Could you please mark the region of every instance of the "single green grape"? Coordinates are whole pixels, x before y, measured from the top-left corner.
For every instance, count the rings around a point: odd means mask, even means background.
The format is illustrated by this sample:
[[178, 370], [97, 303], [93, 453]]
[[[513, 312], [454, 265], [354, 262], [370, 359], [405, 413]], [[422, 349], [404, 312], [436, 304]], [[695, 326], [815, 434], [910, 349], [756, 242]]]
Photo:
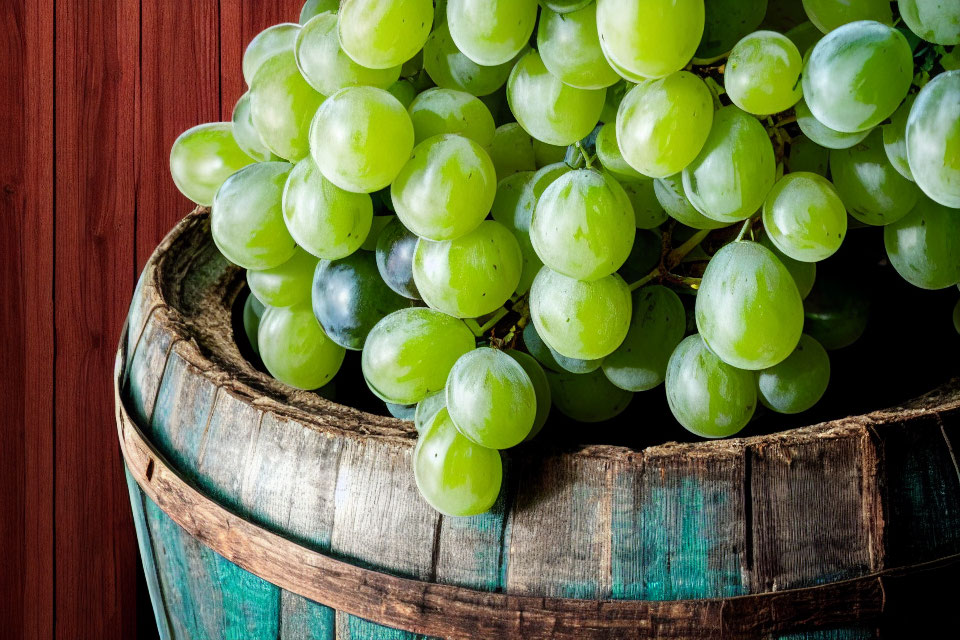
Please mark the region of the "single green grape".
[[257, 71], [268, 59], [279, 53], [292, 51], [301, 28], [299, 24], [289, 23], [282, 23], [265, 28], [253, 38], [245, 50], [242, 61], [242, 71], [246, 84], [251, 87]]
[[879, 124], [893, 113], [907, 94], [913, 78], [913, 55], [907, 40], [900, 31], [879, 22], [863, 20], [843, 25], [830, 32], [816, 44], [805, 63], [802, 79], [803, 96], [810, 110], [817, 120], [835, 131], [851, 133], [863, 131]]
[[280, 158], [267, 148], [253, 122], [251, 107], [250, 94], [246, 91], [237, 102], [232, 113], [232, 134], [238, 146], [249, 156], [259, 162], [280, 160]]
[[803, 334], [794, 352], [783, 361], [772, 367], [758, 372], [757, 377], [758, 396], [763, 405], [777, 413], [796, 414], [812, 408], [821, 398], [827, 389], [830, 377], [830, 359], [822, 345], [809, 335]]
[[558, 13], [545, 9], [541, 14], [537, 32], [538, 50], [547, 69], [563, 83], [581, 89], [598, 89], [610, 86], [618, 82], [621, 78], [609, 65], [600, 46], [596, 20], [596, 3], [590, 3], [581, 9], [566, 13]]
[[325, 178], [310, 156], [298, 162], [290, 173], [283, 190], [282, 211], [287, 230], [296, 242], [307, 251], [318, 257], [332, 260], [342, 258], [356, 251], [369, 235], [373, 218], [373, 202], [368, 194], [351, 192], [342, 189]]
[[800, 77], [803, 66], [801, 54], [793, 42], [782, 34], [772, 31], [756, 31], [737, 42], [727, 60], [724, 73], [724, 87], [732, 102], [745, 111], [759, 115], [766, 115], [781, 112], [795, 105], [802, 96]]
[[960, 44], [960, 4], [950, 0], [898, 0], [898, 5], [901, 17], [913, 33], [928, 42], [944, 45], [955, 45]]
[[534, 198], [534, 207], [536, 202], [542, 195], [546, 188], [561, 176], [573, 170], [571, 167], [564, 162], [559, 162], [542, 167], [535, 172], [531, 180], [530, 185]]
[[645, 276], [659, 264], [661, 256], [662, 240], [659, 230], [637, 229], [631, 254], [618, 271], [627, 283], [635, 282]]
[[805, 21], [798, 24], [785, 32], [784, 35], [792, 41], [797, 48], [804, 60], [807, 54], [818, 41], [823, 37], [823, 33], [810, 21]]
[[259, 348], [257, 336], [261, 318], [266, 309], [265, 305], [257, 299], [257, 297], [251, 293], [247, 298], [244, 304], [243, 315], [243, 319], [244, 331], [250, 346], [254, 353], [259, 355]]
[[884, 228], [884, 240], [886, 251], [892, 265], [901, 276], [915, 286], [925, 289], [941, 289], [960, 283], [960, 213], [922, 195], [914, 207], [907, 215]]
[[549, 144], [533, 138], [532, 143], [537, 169], [565, 160], [567, 147]]
[[485, 96], [493, 93], [505, 84], [515, 61], [512, 59], [500, 65], [490, 66], [479, 65], [461, 52], [453, 41], [447, 23], [443, 20], [431, 33], [423, 49], [424, 69], [437, 86], [448, 89], [461, 90], [476, 96]]
[[448, 0], [446, 14], [448, 27], [452, 38], [461, 52], [476, 63], [485, 66], [493, 66], [509, 62], [523, 49], [531, 37], [537, 18], [537, 0]]
[[393, 218], [384, 228], [377, 240], [376, 249], [376, 257], [378, 269], [383, 280], [392, 290], [409, 299], [419, 300], [420, 296], [413, 279], [412, 269], [414, 254], [418, 237], [405, 228], [398, 218]]
[[705, 23], [703, 35], [694, 57], [699, 60], [714, 60], [731, 50], [737, 41], [756, 30], [763, 20], [767, 10], [767, 0], [711, 0], [705, 2]]
[[632, 292], [633, 311], [630, 327], [625, 339], [618, 349], [604, 359], [602, 369], [607, 378], [615, 385], [623, 389], [636, 392], [653, 389], [664, 381], [670, 356], [684, 337], [686, 326], [685, 310], [679, 297], [671, 289], [658, 285], [651, 285]]
[[704, 29], [705, 19], [704, 0], [597, 0], [597, 26], [604, 52], [609, 60], [630, 73], [649, 78], [660, 78], [679, 70], [688, 63], [699, 46]]
[[663, 78], [637, 85], [626, 94], [620, 104], [616, 121], [617, 142], [626, 162], [643, 175], [655, 178], [663, 178], [681, 171], [695, 159], [708, 139], [714, 119], [713, 97], [703, 80], [687, 71], [680, 71]]
[[328, 338], [314, 316], [308, 302], [284, 308], [268, 308], [263, 314], [258, 331], [259, 352], [264, 365], [273, 377], [286, 384], [304, 390], [316, 389], [328, 383], [339, 370], [345, 355], [345, 350]]
[[533, 323], [528, 323], [523, 330], [524, 344], [533, 357], [547, 369], [557, 372], [568, 372], [578, 374], [589, 373], [598, 369], [602, 363], [602, 359], [583, 360], [575, 358], [570, 358], [561, 354], [545, 343], [540, 337]]
[[696, 322], [700, 334], [710, 349], [725, 362], [740, 369], [755, 370], [768, 368], [784, 360], [795, 349], [803, 327], [803, 304], [792, 275], [770, 250], [756, 242], [740, 241], [723, 246], [709, 262], [701, 282], [696, 301]]
[[668, 219], [668, 215], [656, 197], [654, 180], [649, 179], [625, 181], [620, 182], [632, 205], [635, 219], [635, 225], [637, 229], [653, 229], [658, 227]]
[[415, 140], [417, 144], [433, 136], [443, 134], [457, 134], [473, 140], [483, 147], [487, 147], [492, 143], [496, 127], [492, 115], [486, 105], [476, 97], [466, 92], [451, 89], [431, 88], [419, 94], [413, 101], [408, 108], [414, 128]]
[[299, 21], [301, 25], [305, 25], [312, 18], [327, 12], [331, 12], [335, 14], [339, 8], [340, 0], [306, 0], [302, 7]]
[[621, 152], [617, 138], [616, 125], [613, 121], [603, 125], [598, 132], [595, 145], [597, 158], [605, 170], [619, 180], [647, 180], [645, 176], [632, 167], [624, 158]]
[[178, 137], [171, 148], [170, 159], [170, 171], [175, 184], [184, 195], [195, 203], [208, 206], [212, 204], [217, 191], [227, 178], [244, 167], [256, 161], [244, 151], [235, 139], [232, 124], [226, 122], [201, 124], [187, 130]]
[[864, 293], [862, 285], [851, 278], [840, 278], [830, 275], [818, 279], [811, 292], [804, 301], [805, 318], [804, 331], [829, 350], [841, 349], [855, 343], [865, 331], [869, 317], [869, 300]]
[[755, 213], [762, 205], [775, 180], [776, 162], [772, 145], [763, 126], [757, 119], [731, 104], [716, 112], [708, 138], [696, 159], [684, 168], [682, 174], [684, 193], [692, 205], [705, 216], [727, 224], [746, 219]]
[[883, 146], [888, 159], [895, 170], [908, 180], [915, 181], [909, 166], [906, 143], [906, 127], [910, 111], [917, 95], [909, 95], [893, 115], [890, 122], [881, 126]]
[[384, 69], [401, 65], [422, 49], [431, 29], [434, 13], [432, 0], [343, 0], [340, 7], [338, 29], [340, 45], [346, 54], [357, 63], [370, 69]]
[[699, 335], [694, 334], [684, 339], [675, 349], [669, 360], [665, 377], [665, 387], [668, 404], [674, 416], [681, 425], [692, 433], [705, 438], [721, 438], [735, 435], [748, 424], [756, 409], [757, 398], [755, 373], [736, 368], [720, 359], [707, 345]]
[[311, 285], [318, 258], [298, 247], [291, 258], [279, 266], [269, 269], [247, 271], [247, 282], [254, 296], [264, 304], [273, 307], [288, 307], [309, 300], [311, 293]]
[[847, 232], [847, 216], [843, 201], [832, 183], [820, 175], [806, 172], [798, 172], [785, 175], [773, 186], [763, 206], [762, 216], [764, 227], [770, 239], [782, 252], [794, 259], [805, 262], [817, 262], [833, 255], [840, 247]]
[[493, 220], [485, 220], [474, 230], [453, 240], [434, 241], [421, 237], [415, 250], [412, 273], [420, 296], [431, 307], [454, 317], [475, 318], [494, 312], [507, 301], [517, 288], [522, 273], [522, 253], [517, 240], [507, 227]]
[[516, 172], [537, 170], [536, 161], [531, 136], [517, 122], [511, 122], [497, 127], [492, 143], [487, 149], [496, 171], [496, 176], [499, 181]]
[[533, 386], [536, 400], [536, 409], [534, 423], [524, 441], [530, 441], [541, 431], [549, 415], [552, 404], [552, 394], [546, 374], [542, 366], [529, 354], [513, 349], [508, 349], [505, 353], [515, 360], [522, 367], [529, 377]]
[[386, 89], [392, 95], [406, 108], [408, 109], [418, 94], [416, 89], [410, 81], [402, 78]]
[[530, 313], [537, 332], [544, 342], [564, 356], [584, 360], [594, 360], [610, 355], [623, 341], [629, 328], [631, 313], [630, 291], [620, 276], [613, 274], [592, 282], [583, 282], [544, 267], [536, 277], [530, 291]]
[[538, 52], [531, 51], [520, 59], [512, 70], [507, 82], [507, 95], [510, 108], [519, 123], [531, 136], [549, 144], [560, 145], [570, 145], [587, 136], [598, 122], [605, 98], [605, 89], [588, 90], [575, 88], [564, 84], [547, 70]]
[[829, 150], [813, 141], [801, 133], [791, 140], [788, 155], [785, 159], [785, 169], [790, 172], [811, 172], [826, 177], [829, 169]]
[[446, 407], [446, 397], [445, 390], [441, 390], [428, 395], [416, 405], [414, 416], [415, 429], [419, 432], [423, 432], [426, 426], [440, 410]]
[[567, 372], [546, 372], [554, 406], [563, 414], [579, 422], [594, 423], [607, 421], [622, 413], [629, 406], [634, 394], [613, 385], [601, 371], [597, 370], [589, 373], [579, 374]]
[[885, 225], [900, 219], [913, 208], [921, 194], [917, 186], [901, 175], [890, 162], [884, 149], [881, 129], [874, 129], [864, 141], [848, 149], [834, 150], [830, 152], [830, 168], [834, 183], [850, 215], [862, 222], [873, 225]]
[[707, 230], [725, 227], [728, 224], [706, 217], [694, 208], [684, 193], [681, 174], [654, 180], [654, 191], [658, 201], [670, 217], [691, 228]]
[[828, 33], [843, 25], [856, 21], [875, 21], [891, 25], [893, 21], [889, 0], [802, 0], [803, 7], [808, 18], [822, 33]]
[[392, 182], [410, 157], [414, 144], [414, 130], [409, 114], [400, 102], [387, 91], [371, 87], [347, 87], [339, 91], [324, 102], [317, 111], [310, 129], [310, 147], [313, 158], [323, 175], [331, 182], [347, 191], [368, 193], [382, 189]]
[[521, 294], [526, 293], [543, 264], [533, 248], [530, 238], [529, 230], [536, 201], [532, 186], [532, 181], [536, 174], [528, 171], [513, 174], [505, 178], [498, 184], [496, 196], [491, 211], [493, 219], [508, 228], [516, 239], [521, 250], [522, 258], [522, 269], [519, 283], [515, 292]]
[[247, 269], [268, 269], [279, 266], [291, 258], [295, 254], [296, 245], [284, 223], [281, 201], [284, 185], [293, 165], [285, 162], [264, 162], [251, 165], [236, 172], [227, 179], [216, 193], [211, 210], [211, 233], [217, 247], [229, 261]]
[[779, 261], [787, 268], [794, 280], [801, 298], [804, 299], [809, 295], [814, 285], [816, 278], [816, 263], [812, 262], [803, 262], [790, 257], [781, 251], [772, 241], [769, 236], [765, 231], [761, 231], [758, 241], [765, 247], [771, 250]]
[[863, 141], [873, 129], [867, 129], [863, 131], [852, 133], [845, 133], [829, 128], [814, 117], [805, 101], [801, 100], [796, 106], [795, 111], [798, 125], [803, 134], [818, 145], [830, 149], [845, 149], [853, 146]]
[[462, 321], [436, 310], [419, 307], [398, 310], [386, 316], [375, 325], [368, 335], [362, 352], [361, 365], [364, 377], [371, 390], [381, 399], [398, 404], [416, 404], [429, 394], [444, 388], [449, 371], [460, 356], [475, 348], [475, 336]]
[[910, 111], [906, 127], [906, 143], [909, 166], [918, 186], [933, 200], [953, 209], [960, 208], [960, 107], [960, 69], [940, 73], [921, 89]]

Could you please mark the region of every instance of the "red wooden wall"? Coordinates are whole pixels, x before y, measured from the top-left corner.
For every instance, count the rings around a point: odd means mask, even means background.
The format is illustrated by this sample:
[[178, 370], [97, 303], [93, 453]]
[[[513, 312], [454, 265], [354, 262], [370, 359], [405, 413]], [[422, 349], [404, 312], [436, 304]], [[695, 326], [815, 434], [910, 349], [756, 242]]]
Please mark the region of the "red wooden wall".
[[138, 272], [167, 230], [191, 208], [169, 179], [167, 159], [171, 143], [181, 131], [197, 123], [227, 118], [243, 89], [241, 58], [247, 41], [266, 25], [297, 19], [301, 0], [3, 0], [0, 4], [0, 346], [0, 536], [4, 562], [0, 575], [0, 636], [13, 638], [106, 639], [134, 637], [153, 621], [137, 617], [137, 549], [116, 439], [110, 378], [117, 342]]

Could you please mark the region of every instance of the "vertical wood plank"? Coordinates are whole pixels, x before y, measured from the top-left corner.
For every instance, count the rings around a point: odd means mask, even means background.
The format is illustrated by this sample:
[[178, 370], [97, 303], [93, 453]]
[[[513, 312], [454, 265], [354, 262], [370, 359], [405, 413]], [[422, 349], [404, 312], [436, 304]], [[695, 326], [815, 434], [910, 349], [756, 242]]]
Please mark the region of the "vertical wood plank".
[[139, 547], [142, 565], [156, 624], [161, 640], [171, 640], [172, 636], [158, 571], [154, 550], [146, 517], [143, 493], [129, 472], [125, 468], [125, 474]]
[[336, 640], [336, 612], [332, 609], [306, 599], [296, 594], [284, 591], [281, 596], [281, 631], [280, 640]]

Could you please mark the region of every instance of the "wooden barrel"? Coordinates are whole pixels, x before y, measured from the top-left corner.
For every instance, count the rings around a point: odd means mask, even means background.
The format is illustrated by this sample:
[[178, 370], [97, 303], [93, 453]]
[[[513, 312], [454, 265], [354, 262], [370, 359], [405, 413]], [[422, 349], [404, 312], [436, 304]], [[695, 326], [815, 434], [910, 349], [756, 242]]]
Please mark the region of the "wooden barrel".
[[242, 271], [225, 263], [210, 240], [207, 212], [198, 209], [173, 230], [146, 266], [133, 300], [116, 367], [117, 423], [146, 576], [162, 638], [402, 639], [428, 637], [483, 639], [765, 638], [783, 640], [902, 638], [953, 614], [938, 581], [955, 577], [960, 546], [960, 483], [954, 451], [960, 440], [960, 384], [957, 380], [905, 406], [760, 437], [630, 449], [607, 446], [511, 451], [502, 498], [491, 513], [472, 518], [442, 518], [419, 497], [410, 467], [416, 432], [410, 423], [362, 412], [282, 385], [249, 365], [233, 341], [235, 302], [245, 285]]

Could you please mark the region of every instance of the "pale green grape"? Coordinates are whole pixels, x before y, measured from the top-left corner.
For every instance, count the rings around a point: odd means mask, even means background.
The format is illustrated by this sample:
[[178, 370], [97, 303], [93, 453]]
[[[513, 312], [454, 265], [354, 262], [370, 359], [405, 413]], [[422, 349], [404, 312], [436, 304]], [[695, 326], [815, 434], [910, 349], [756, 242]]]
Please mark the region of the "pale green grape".
[[547, 70], [538, 52], [531, 51], [518, 61], [511, 73], [507, 83], [507, 95], [510, 108], [520, 125], [532, 136], [546, 143], [557, 145], [569, 145], [587, 136], [598, 122], [605, 98], [605, 89], [589, 90], [575, 88], [564, 84]]
[[342, 0], [339, 12], [339, 44], [351, 59], [363, 66], [372, 69], [383, 69], [398, 66], [410, 59], [423, 47], [433, 24], [433, 0]]
[[848, 149], [830, 151], [830, 165], [833, 181], [849, 213], [858, 220], [867, 224], [884, 225], [898, 220], [913, 208], [921, 194], [915, 185], [896, 171], [887, 157], [883, 143], [881, 129], [874, 129], [862, 143]]
[[476, 63], [485, 66], [493, 66], [509, 62], [524, 48], [532, 34], [537, 17], [537, 0], [448, 0], [446, 14], [448, 27], [453, 40], [461, 52]]
[[417, 95], [417, 90], [409, 80], [401, 79], [391, 85], [386, 90], [392, 95], [408, 110]]
[[568, 147], [549, 144], [535, 139], [532, 142], [537, 169], [565, 160], [566, 152]]
[[544, 8], [562, 14], [573, 12], [581, 9], [590, 4], [594, 0], [539, 0], [540, 5]]
[[530, 313], [537, 332], [544, 342], [564, 356], [584, 360], [594, 360], [607, 356], [619, 347], [628, 331], [631, 314], [630, 291], [619, 275], [613, 274], [592, 282], [583, 282], [544, 267], [534, 280], [530, 293]]
[[400, 65], [380, 69], [369, 69], [353, 61], [340, 47], [337, 30], [338, 18], [336, 14], [327, 13], [316, 17], [302, 27], [296, 41], [295, 50], [297, 64], [305, 80], [315, 89], [323, 95], [331, 95], [340, 89], [349, 86], [371, 86], [387, 89], [400, 78]]
[[242, 63], [242, 71], [246, 84], [251, 87], [257, 71], [268, 59], [279, 53], [292, 51], [301, 28], [299, 24], [289, 23], [282, 23], [271, 26], [257, 34], [248, 45], [244, 53]]
[[891, 24], [893, 20], [889, 0], [802, 0], [803, 7], [809, 19], [824, 33], [828, 33], [841, 26], [855, 21], [868, 20]]
[[583, 360], [564, 356], [545, 343], [540, 337], [533, 323], [528, 323], [523, 330], [524, 344], [533, 357], [547, 369], [557, 372], [568, 372], [578, 374], [589, 373], [598, 369], [602, 363], [602, 359]]
[[244, 305], [243, 314], [243, 319], [244, 331], [250, 346], [254, 353], [259, 355], [259, 348], [257, 336], [261, 318], [266, 309], [263, 303], [258, 300], [256, 296], [251, 293], [247, 298]]
[[517, 122], [512, 122], [497, 127], [492, 143], [487, 150], [496, 170], [496, 175], [498, 182], [506, 177], [520, 171], [533, 171], [537, 169], [536, 160], [530, 135]]
[[533, 386], [536, 400], [536, 409], [534, 423], [525, 441], [532, 440], [542, 429], [549, 415], [552, 402], [552, 394], [545, 371], [537, 361], [529, 354], [514, 349], [510, 349], [505, 352], [522, 367], [529, 377]]
[[297, 164], [288, 177], [283, 191], [282, 210], [287, 229], [295, 241], [307, 251], [318, 257], [334, 260], [347, 256], [357, 250], [367, 238], [370, 233], [373, 217], [372, 200], [368, 194], [349, 192], [336, 186], [322, 175], [312, 158], [308, 156]]
[[282, 158], [292, 161], [297, 161], [309, 155], [310, 145], [308, 136], [312, 117], [326, 97], [313, 89], [305, 80], [297, 67], [293, 50], [286, 50], [266, 60], [253, 78], [249, 92], [251, 101], [251, 114], [252, 120], [266, 147]]
[[542, 11], [538, 27], [537, 38], [538, 49], [547, 69], [564, 84], [583, 89], [597, 89], [611, 86], [620, 80], [620, 76], [607, 63], [600, 45], [596, 22], [596, 5], [592, 3], [579, 10], [562, 14], [547, 10]]
[[381, 399], [398, 404], [413, 404], [423, 399], [430, 393], [443, 389], [449, 372], [458, 358], [475, 347], [475, 337], [462, 321], [432, 309], [418, 307], [398, 310], [388, 315], [375, 325], [368, 335], [362, 352], [361, 365], [364, 377], [371, 390]]
[[913, 78], [913, 57], [911, 49], [902, 33], [884, 24], [864, 20], [843, 25], [830, 32], [816, 44], [805, 64], [802, 79], [803, 96], [813, 115], [826, 126], [837, 131], [850, 133], [863, 131], [879, 124], [893, 113], [907, 94]]
[[816, 279], [816, 263], [810, 262], [802, 262], [794, 259], [782, 252], [772, 241], [767, 233], [762, 231], [758, 240], [762, 245], [771, 250], [778, 260], [787, 268], [794, 280], [801, 298], [806, 299], [813, 287]]
[[439, 241], [456, 239], [476, 228], [487, 215], [495, 198], [497, 181], [494, 165], [488, 154], [476, 141], [454, 134], [432, 136], [414, 147], [412, 156], [396, 177], [391, 187], [391, 196], [398, 216], [407, 228], [421, 237]]
[[559, 162], [542, 167], [535, 172], [530, 184], [534, 197], [534, 204], [542, 195], [548, 186], [561, 176], [571, 171], [573, 169], [564, 162]]
[[416, 405], [414, 416], [415, 427], [418, 432], [422, 432], [426, 426], [440, 410], [446, 407], [446, 397], [445, 390], [432, 393], [428, 395]]
[[340, 0], [306, 0], [302, 7], [299, 21], [301, 25], [305, 25], [309, 20], [316, 16], [326, 12], [336, 13], [339, 8]]
[[248, 269], [268, 269], [281, 265], [294, 255], [296, 244], [288, 232], [284, 222], [281, 202], [284, 184], [293, 166], [285, 162], [264, 162], [251, 165], [236, 172], [227, 179], [216, 193], [211, 210], [211, 232], [216, 245], [224, 256], [233, 263]]
[[492, 143], [496, 127], [492, 116], [486, 105], [473, 95], [462, 91], [439, 88], [431, 88], [419, 94], [413, 101], [408, 108], [414, 128], [416, 144], [430, 137], [441, 134], [457, 134], [473, 140], [483, 147], [487, 147]]
[[483, 447], [470, 441], [458, 431], [446, 408], [442, 408], [423, 427], [413, 454], [413, 465], [416, 482], [421, 495], [434, 509], [447, 516], [461, 517], [478, 515], [487, 511], [495, 504], [500, 491], [503, 473], [501, 457], [498, 451]]
[[737, 41], [758, 28], [767, 10], [767, 0], [706, 0], [705, 4], [705, 23], [703, 35], [694, 57], [701, 60], [712, 60], [731, 50]]
[[485, 96], [491, 94], [504, 85], [514, 64], [514, 59], [499, 65], [491, 66], [478, 65], [458, 49], [451, 36], [446, 21], [438, 24], [430, 35], [423, 49], [424, 68], [429, 76], [439, 87], [464, 91], [477, 96]]
[[267, 148], [253, 122], [252, 116], [250, 95], [248, 91], [242, 95], [235, 105], [232, 115], [232, 132], [237, 145], [249, 156], [259, 162], [279, 160], [280, 158]]
[[869, 301], [863, 289], [863, 284], [852, 278], [840, 278], [828, 275], [819, 279], [810, 294], [804, 301], [805, 324], [803, 330], [828, 350], [836, 350], [849, 346], [858, 340], [865, 331], [869, 317]]
[[679, 71], [664, 78], [637, 85], [622, 99], [616, 121], [617, 140], [624, 159], [640, 173], [653, 178], [663, 178], [681, 171], [697, 157], [708, 138], [714, 118], [713, 100], [710, 91], [701, 79], [686, 71]]
[[765, 115], [784, 111], [797, 103], [802, 96], [800, 77], [803, 66], [801, 55], [794, 43], [784, 35], [773, 31], [757, 31], [741, 39], [733, 48], [725, 65], [724, 78], [724, 87], [733, 103], [749, 113]]
[[324, 102], [317, 111], [310, 129], [310, 149], [315, 162], [325, 177], [337, 186], [348, 191], [368, 193], [382, 189], [391, 183], [409, 159], [414, 143], [414, 131], [410, 117], [403, 105], [387, 91], [371, 87], [349, 87], [339, 91]]
[[768, 408], [779, 413], [790, 414], [800, 413], [811, 408], [820, 400], [827, 388], [830, 376], [830, 359], [822, 345], [809, 335], [803, 334], [794, 352], [783, 361], [772, 367], [758, 372], [757, 377], [758, 394], [761, 402]]
[[577, 374], [566, 372], [546, 372], [551, 391], [554, 406], [563, 414], [579, 422], [588, 423], [604, 422], [613, 418], [622, 413], [629, 406], [634, 394], [615, 386], [599, 370], [584, 374]]
[[770, 250], [755, 242], [739, 241], [723, 246], [713, 257], [706, 268], [696, 300], [696, 321], [699, 332], [712, 351], [725, 362], [740, 369], [754, 370], [767, 368], [780, 362], [792, 353], [800, 337], [803, 325], [803, 304], [792, 275]]
[[601, 112], [600, 122], [606, 123], [615, 124], [616, 117], [619, 105], [627, 92], [633, 88], [634, 83], [624, 80], [620, 80], [619, 82], [607, 88], [604, 106]]
[[446, 407], [459, 432], [473, 442], [490, 449], [505, 449], [513, 447], [526, 439], [533, 427], [537, 410], [537, 400], [532, 380], [520, 363], [505, 352], [487, 347], [480, 347], [461, 356], [449, 373], [446, 388]]
[[520, 247], [522, 255], [522, 269], [519, 283], [515, 292], [521, 294], [526, 293], [543, 264], [533, 248], [530, 238], [529, 230], [536, 201], [532, 186], [532, 182], [536, 174], [526, 171], [513, 174], [505, 178], [498, 184], [496, 196], [491, 211], [493, 219], [502, 224], [513, 233]]
[[507, 301], [517, 288], [522, 273], [522, 254], [518, 242], [509, 229], [496, 221], [486, 220], [472, 231], [455, 239], [437, 242], [421, 237], [417, 244], [412, 267], [413, 277], [420, 295], [429, 306], [452, 316], [464, 318], [475, 318], [495, 311]]
[[565, 275], [582, 280], [593, 281], [615, 272], [629, 256], [635, 227], [635, 218], [629, 198], [623, 188], [612, 176], [590, 169], [583, 169], [566, 173], [555, 180], [543, 193], [537, 202], [530, 227], [530, 236], [533, 248], [546, 266]]
[[697, 334], [688, 337], [679, 344], [670, 358], [665, 377], [665, 386], [668, 403], [674, 416], [681, 425], [696, 435], [707, 438], [722, 438], [736, 434], [747, 425], [755, 412], [757, 400], [755, 374], [734, 367], [717, 357]]
[[345, 355], [345, 350], [328, 338], [314, 316], [308, 302], [284, 308], [268, 308], [263, 314], [258, 331], [259, 353], [264, 364], [272, 376], [284, 383], [300, 389], [311, 390], [327, 384], [339, 370]]
[[913, 33], [926, 41], [942, 45], [955, 45], [960, 44], [960, 4], [953, 0], [898, 0], [898, 5], [901, 17]]
[[960, 213], [922, 195], [914, 207], [906, 216], [884, 228], [884, 240], [887, 254], [891, 263], [901, 276], [915, 286], [926, 289], [941, 289], [960, 283]]
[[609, 60], [633, 74], [650, 78], [664, 77], [684, 67], [692, 58], [700, 43], [705, 21], [704, 0], [597, 0], [597, 25], [602, 45]]
[[654, 193], [661, 205], [670, 217], [689, 227], [697, 229], [716, 229], [726, 226], [728, 224], [706, 217], [694, 208], [684, 193], [681, 174], [676, 174], [665, 178], [654, 180]]
[[633, 292], [633, 311], [630, 327], [625, 339], [618, 349], [605, 358], [602, 366], [604, 374], [614, 385], [629, 391], [645, 391], [654, 388], [663, 382], [671, 354], [684, 337], [686, 326], [685, 310], [677, 294], [662, 285], [652, 285]]
[[891, 118], [890, 122], [881, 126], [883, 145], [888, 159], [897, 172], [910, 181], [914, 181], [909, 165], [906, 143], [906, 126], [910, 112], [916, 97], [915, 95], [910, 95], [904, 101]]
[[633, 208], [635, 220], [636, 229], [654, 229], [664, 223], [669, 217], [657, 198], [655, 190], [654, 180], [623, 181], [621, 184]]
[[847, 216], [843, 201], [832, 183], [820, 175], [806, 172], [794, 172], [786, 175], [775, 184], [764, 203], [762, 216], [764, 228], [772, 242], [784, 253], [794, 259], [805, 262], [817, 262], [830, 256], [840, 248], [847, 231]]
[[760, 208], [775, 180], [776, 164], [772, 145], [763, 126], [752, 116], [731, 105], [716, 112], [710, 133], [699, 155], [682, 172], [684, 192], [691, 204], [703, 215], [728, 224], [746, 219]]
[[170, 171], [177, 188], [188, 198], [198, 204], [209, 206], [213, 202], [216, 192], [227, 178], [240, 169], [254, 162], [254, 158], [250, 157], [238, 144], [234, 136], [232, 124], [223, 122], [197, 125], [181, 134], [172, 145], [170, 156]]
[[792, 41], [804, 59], [806, 55], [819, 40], [823, 37], [823, 33], [810, 21], [806, 21], [794, 26], [783, 34]]
[[785, 166], [788, 171], [793, 172], [807, 171], [826, 177], [829, 169], [829, 150], [801, 134], [791, 140], [788, 155], [785, 159]]
[[796, 106], [795, 111], [799, 128], [810, 140], [823, 147], [830, 149], [845, 149], [853, 146], [864, 140], [870, 133], [872, 129], [851, 133], [846, 133], [834, 130], [817, 120], [810, 110], [805, 100], [801, 100]]
[[906, 144], [910, 169], [919, 187], [932, 199], [944, 205], [955, 209], [960, 208], [960, 69], [941, 73], [925, 86], [917, 96], [908, 118], [906, 129]]
[[247, 271], [247, 282], [252, 292], [263, 304], [273, 307], [288, 307], [310, 299], [313, 276], [319, 259], [298, 247], [293, 256], [281, 265], [270, 269]]
[[602, 126], [596, 137], [596, 150], [597, 158], [605, 170], [619, 180], [642, 180], [646, 178], [629, 164], [623, 157], [617, 139], [616, 125], [613, 121]]

